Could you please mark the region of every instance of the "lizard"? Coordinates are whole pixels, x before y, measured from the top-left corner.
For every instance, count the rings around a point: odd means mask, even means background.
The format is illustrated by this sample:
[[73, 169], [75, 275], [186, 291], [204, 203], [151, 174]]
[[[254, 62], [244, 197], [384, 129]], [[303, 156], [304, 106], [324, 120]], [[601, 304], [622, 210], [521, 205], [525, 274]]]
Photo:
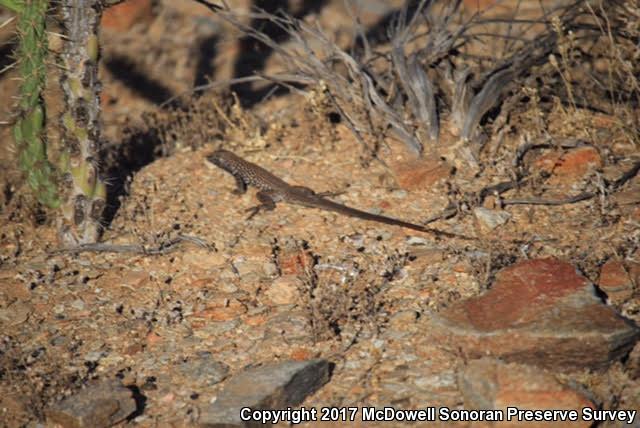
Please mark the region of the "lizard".
[[334, 212], [343, 215], [390, 225], [399, 226], [418, 231], [446, 237], [473, 240], [478, 239], [423, 226], [394, 218], [370, 213], [341, 204], [333, 201], [307, 187], [291, 185], [263, 168], [242, 158], [227, 150], [219, 149], [205, 157], [208, 161], [229, 173], [235, 178], [237, 188], [233, 192], [237, 194], [242, 194], [246, 192], [249, 185], [256, 187], [258, 191], [256, 196], [261, 204], [250, 209], [253, 213], [248, 217], [251, 218], [261, 210], [274, 210], [277, 202], [286, 202], [317, 209]]

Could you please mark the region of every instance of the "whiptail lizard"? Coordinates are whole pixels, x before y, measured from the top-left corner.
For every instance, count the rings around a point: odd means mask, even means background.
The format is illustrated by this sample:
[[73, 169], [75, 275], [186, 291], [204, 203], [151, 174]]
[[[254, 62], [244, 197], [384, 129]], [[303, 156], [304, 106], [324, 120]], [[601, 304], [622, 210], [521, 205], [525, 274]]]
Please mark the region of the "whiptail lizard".
[[234, 193], [242, 194], [246, 192], [248, 185], [254, 185], [258, 190], [257, 197], [261, 204], [254, 208], [250, 218], [260, 210], [273, 210], [278, 202], [286, 202], [304, 206], [338, 213], [343, 215], [386, 224], [404, 227], [414, 230], [441, 236], [471, 240], [476, 240], [474, 238], [430, 228], [393, 218], [369, 213], [334, 202], [316, 193], [311, 188], [291, 185], [259, 166], [243, 159], [228, 150], [218, 150], [207, 156], [207, 160], [233, 175], [236, 181], [237, 187]]

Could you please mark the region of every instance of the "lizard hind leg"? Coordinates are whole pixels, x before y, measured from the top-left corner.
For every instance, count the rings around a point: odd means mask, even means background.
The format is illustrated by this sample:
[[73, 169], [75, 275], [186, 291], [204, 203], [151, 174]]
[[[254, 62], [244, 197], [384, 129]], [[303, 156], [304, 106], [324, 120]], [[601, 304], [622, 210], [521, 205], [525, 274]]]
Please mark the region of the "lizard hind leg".
[[276, 205], [274, 198], [271, 192], [265, 191], [257, 191], [256, 196], [260, 202], [260, 204], [256, 206], [250, 208], [245, 211], [250, 212], [250, 214], [247, 218], [248, 221], [255, 216], [258, 212], [262, 210], [271, 211], [275, 209]]
[[317, 196], [322, 198], [327, 197], [333, 197], [341, 195], [345, 193], [346, 192], [323, 192], [317, 193], [313, 190], [307, 187], [303, 186], [291, 186], [301, 193], [305, 194], [307, 196]]
[[295, 191], [305, 195], [308, 196], [314, 196], [317, 194], [313, 190], [307, 187], [303, 186], [296, 186], [292, 185], [291, 188], [295, 189]]
[[345, 192], [343, 191], [339, 191], [337, 192], [323, 192], [315, 193], [315, 195], [324, 198], [332, 198], [345, 194]]

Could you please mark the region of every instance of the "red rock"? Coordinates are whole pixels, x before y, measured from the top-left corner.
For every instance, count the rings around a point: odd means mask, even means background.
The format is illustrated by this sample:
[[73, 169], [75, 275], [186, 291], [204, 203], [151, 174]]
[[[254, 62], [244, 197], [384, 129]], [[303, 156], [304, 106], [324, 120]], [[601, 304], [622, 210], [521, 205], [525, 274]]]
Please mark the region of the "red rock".
[[268, 321], [269, 317], [267, 313], [259, 313], [261, 314], [247, 316], [243, 318], [243, 321], [246, 325], [251, 326], [258, 326], [262, 325], [266, 322]]
[[[570, 421], [554, 421], [553, 427], [590, 427], [592, 422], [584, 421], [579, 417], [582, 409], [586, 407], [595, 408], [594, 404], [585, 394], [560, 383], [552, 374], [535, 367], [513, 363], [506, 363], [490, 358], [484, 358], [470, 362], [461, 372], [458, 380], [460, 389], [464, 398], [464, 405], [466, 409], [489, 409], [502, 410], [507, 416], [507, 407], [515, 407], [521, 410], [577, 410], [578, 420], [574, 422]], [[502, 421], [498, 426], [505, 427], [517, 427], [522, 426], [523, 422], [516, 419]], [[550, 422], [527, 422], [526, 427], [548, 427]]]
[[423, 189], [427, 189], [431, 187], [439, 181], [449, 177], [451, 173], [451, 167], [439, 159], [420, 159], [418, 160], [411, 160], [398, 163], [392, 163], [390, 166], [396, 176], [399, 185], [404, 189], [408, 190]]
[[118, 103], [119, 99], [115, 94], [109, 91], [106, 91], [100, 94], [100, 106], [103, 111], [109, 111], [109, 112], [113, 111], [113, 107]]
[[600, 114], [595, 114], [592, 119], [592, 125], [596, 128], [601, 128], [610, 129], [612, 128], [621, 121], [615, 117], [610, 115]]
[[299, 361], [303, 361], [312, 359], [314, 356], [311, 350], [310, 350], [306, 348], [296, 348], [291, 351], [290, 356], [292, 360]]
[[141, 352], [145, 349], [143, 347], [141, 343], [136, 343], [128, 346], [122, 351], [124, 355], [132, 356]]
[[152, 15], [152, 0], [128, 0], [124, 2], [108, 8], [103, 14], [101, 20], [101, 25], [105, 28], [116, 31], [126, 31], [134, 25], [135, 23], [151, 19]]
[[393, 204], [385, 200], [381, 200], [378, 202], [378, 206], [383, 209], [386, 210], [393, 208]]
[[4, 285], [0, 289], [0, 296], [6, 295], [8, 301], [18, 300], [25, 301], [30, 299], [32, 295], [27, 283], [26, 285], [24, 281], [12, 277], [4, 276], [0, 276], [0, 284]]
[[235, 318], [241, 314], [234, 308], [226, 308], [213, 308], [207, 309], [196, 314], [196, 316], [205, 318], [214, 321], [225, 321], [230, 320]]
[[553, 175], [558, 179], [564, 180], [570, 178], [579, 178], [583, 176], [593, 169], [601, 166], [602, 162], [601, 158], [597, 150], [592, 147], [580, 147], [564, 153], [553, 153], [543, 154], [534, 161], [533, 166], [536, 169], [547, 172]]
[[625, 301], [633, 295], [634, 289], [634, 284], [638, 284], [640, 280], [640, 264], [632, 262], [624, 262], [616, 260], [608, 260], [602, 267], [598, 284], [602, 291], [606, 293], [610, 300], [615, 303], [619, 303]]
[[147, 345], [151, 347], [156, 346], [161, 343], [164, 339], [159, 335], [153, 332], [151, 332], [146, 336], [146, 341]]
[[212, 277], [201, 277], [189, 282], [188, 286], [194, 289], [204, 288], [210, 286], [210, 285], [215, 283], [216, 279]]
[[193, 319], [190, 324], [191, 328], [195, 330], [197, 330], [203, 328], [207, 326], [207, 322], [203, 319]]
[[203, 318], [214, 321], [225, 321], [234, 319], [247, 312], [247, 307], [242, 303], [236, 299], [228, 299], [226, 305], [222, 306], [211, 306], [193, 315], [196, 317]]
[[460, 262], [450, 268], [455, 272], [458, 273], [468, 273], [473, 270], [468, 262]]
[[455, 347], [462, 347], [471, 357], [498, 356], [506, 360], [548, 367], [575, 369], [583, 367], [602, 368], [627, 354], [640, 335], [640, 329], [630, 321], [620, 316], [596, 296], [594, 287], [587, 279], [577, 273], [574, 266], [556, 259], [539, 259], [521, 262], [500, 272], [493, 287], [483, 295], [460, 302], [436, 315], [433, 319], [438, 327], [435, 331], [444, 340], [453, 341]]
[[279, 265], [283, 275], [290, 275], [288, 274], [298, 275], [302, 274], [308, 267], [312, 265], [313, 261], [310, 255], [306, 252], [302, 251], [286, 253], [280, 257], [279, 261]]

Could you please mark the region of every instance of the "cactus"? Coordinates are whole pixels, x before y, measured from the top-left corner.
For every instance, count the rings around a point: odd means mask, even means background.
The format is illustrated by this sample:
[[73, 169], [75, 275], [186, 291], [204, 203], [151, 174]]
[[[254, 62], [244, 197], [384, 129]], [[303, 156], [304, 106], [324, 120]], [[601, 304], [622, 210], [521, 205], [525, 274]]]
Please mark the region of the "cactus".
[[61, 213], [58, 217], [59, 238], [66, 244], [79, 244], [96, 242], [100, 233], [100, 219], [106, 203], [106, 185], [98, 176], [97, 160], [100, 133], [99, 116], [100, 111], [97, 69], [99, 52], [97, 31], [102, 8], [99, 0], [62, 0], [61, 11], [66, 32], [65, 47], [61, 57], [63, 72], [62, 86], [65, 97], [65, 110], [61, 117], [61, 124], [63, 131], [63, 149], [60, 155], [57, 169], [49, 162], [44, 138], [45, 108], [42, 96], [46, 78], [47, 36], [45, 30], [45, 20], [49, 0], [0, 0], [0, 5], [14, 11], [18, 17], [17, 31], [20, 39], [17, 56], [22, 83], [20, 88], [19, 107], [20, 114], [13, 131], [18, 157], [18, 162], [39, 202], [53, 208], [60, 208]]
[[106, 203], [106, 185], [98, 176], [98, 161], [100, 130], [99, 116], [100, 112], [98, 70], [99, 49], [97, 32], [102, 8], [98, 0], [63, 0], [61, 6], [62, 19], [67, 37], [61, 59], [64, 72], [62, 83], [66, 107], [61, 117], [61, 124], [63, 131], [63, 152], [59, 165], [61, 176], [59, 181], [62, 215], [60, 219], [59, 230], [62, 241], [68, 244], [78, 244], [96, 242], [100, 233], [100, 219]]
[[44, 132], [45, 116], [45, 108], [41, 95], [45, 85], [46, 73], [45, 59], [48, 51], [45, 27], [45, 16], [48, 6], [48, 0], [0, 0], [0, 5], [17, 13], [17, 33], [20, 41], [16, 53], [21, 81], [19, 100], [19, 116], [13, 129], [13, 133], [19, 165], [38, 201], [47, 206], [55, 208], [61, 204], [57, 194], [56, 171], [47, 158]]

